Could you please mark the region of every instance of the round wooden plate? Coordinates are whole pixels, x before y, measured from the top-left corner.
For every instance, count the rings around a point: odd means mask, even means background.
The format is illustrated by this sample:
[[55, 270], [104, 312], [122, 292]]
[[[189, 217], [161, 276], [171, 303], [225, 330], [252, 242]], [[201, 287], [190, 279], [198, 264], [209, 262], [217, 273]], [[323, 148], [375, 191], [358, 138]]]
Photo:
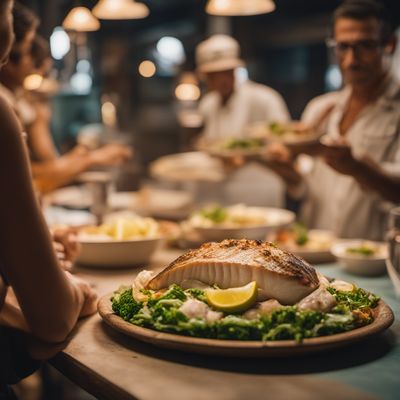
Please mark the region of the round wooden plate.
[[113, 328], [129, 336], [159, 347], [201, 354], [243, 357], [286, 357], [330, 350], [336, 348], [345, 346], [377, 334], [387, 329], [394, 322], [394, 316], [392, 311], [386, 303], [380, 300], [378, 305], [374, 310], [374, 320], [371, 324], [348, 332], [304, 340], [301, 344], [293, 340], [277, 341], [242, 341], [196, 338], [161, 332], [133, 325], [125, 321], [112, 311], [112, 304], [110, 300], [113, 294], [108, 294], [100, 299], [98, 306], [99, 313], [105, 322]]

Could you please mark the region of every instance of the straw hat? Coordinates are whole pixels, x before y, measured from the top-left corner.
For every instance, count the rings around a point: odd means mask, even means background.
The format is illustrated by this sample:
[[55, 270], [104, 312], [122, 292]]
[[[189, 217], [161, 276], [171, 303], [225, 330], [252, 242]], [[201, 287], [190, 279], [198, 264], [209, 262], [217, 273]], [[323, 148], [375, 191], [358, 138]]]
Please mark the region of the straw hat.
[[219, 35], [214, 35], [199, 44], [196, 49], [196, 55], [197, 71], [201, 73], [217, 72], [234, 69], [238, 67], [244, 66], [244, 61], [239, 58], [240, 51], [240, 47], [238, 42], [230, 36], [218, 34]]

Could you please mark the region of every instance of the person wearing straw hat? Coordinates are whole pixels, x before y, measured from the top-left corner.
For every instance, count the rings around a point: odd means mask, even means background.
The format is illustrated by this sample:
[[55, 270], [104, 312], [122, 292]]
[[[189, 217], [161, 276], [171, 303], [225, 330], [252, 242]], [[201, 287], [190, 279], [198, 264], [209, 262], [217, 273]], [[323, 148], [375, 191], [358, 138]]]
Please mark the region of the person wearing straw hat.
[[235, 70], [240, 67], [244, 67], [245, 63], [240, 57], [240, 47], [238, 42], [230, 36], [217, 34], [200, 43], [196, 49], [197, 72], [205, 79], [209, 91], [200, 102], [200, 112], [204, 119], [203, 139], [216, 139], [228, 137], [241, 137], [245, 135], [246, 127], [254, 123], [264, 121], [264, 122], [273, 121], [285, 122], [291, 119], [286, 105], [281, 95], [269, 87], [247, 80], [241, 83], [235, 78]]
[[[230, 138], [242, 138], [248, 134], [248, 127], [257, 122], [263, 122], [267, 123], [272, 121], [287, 122], [290, 118], [285, 102], [279, 93], [269, 87], [247, 80], [241, 83], [236, 77], [235, 70], [246, 65], [240, 57], [240, 47], [238, 42], [230, 36], [218, 34], [212, 36], [198, 45], [196, 51], [197, 73], [205, 79], [209, 92], [200, 100], [199, 110], [204, 122], [204, 126], [199, 141], [199, 145], [215, 140]], [[276, 174], [258, 163], [250, 163], [240, 168], [224, 159], [229, 168], [233, 168], [228, 180], [211, 191], [213, 196], [220, 202], [229, 201], [229, 203], [240, 202], [255, 206], [282, 206], [284, 202], [284, 186]]]

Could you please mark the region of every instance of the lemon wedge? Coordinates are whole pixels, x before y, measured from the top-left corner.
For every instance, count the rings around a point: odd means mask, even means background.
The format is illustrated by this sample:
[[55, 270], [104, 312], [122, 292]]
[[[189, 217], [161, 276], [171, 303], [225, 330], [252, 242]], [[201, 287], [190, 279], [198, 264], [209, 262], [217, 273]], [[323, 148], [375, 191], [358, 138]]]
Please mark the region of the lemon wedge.
[[208, 303], [214, 308], [220, 311], [229, 312], [241, 312], [251, 307], [256, 302], [257, 296], [257, 285], [255, 280], [246, 285], [241, 287], [222, 289], [207, 289], [205, 292]]

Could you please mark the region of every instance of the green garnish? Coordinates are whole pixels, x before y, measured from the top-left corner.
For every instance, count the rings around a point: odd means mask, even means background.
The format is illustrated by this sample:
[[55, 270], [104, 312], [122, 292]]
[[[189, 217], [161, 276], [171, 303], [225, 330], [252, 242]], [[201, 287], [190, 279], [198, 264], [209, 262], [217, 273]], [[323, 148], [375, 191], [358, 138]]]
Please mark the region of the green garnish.
[[269, 124], [269, 128], [272, 133], [278, 136], [282, 136], [286, 131], [287, 129], [280, 123], [276, 122], [272, 122]]
[[227, 218], [228, 217], [228, 213], [226, 209], [222, 207], [218, 206], [214, 206], [216, 207], [207, 208], [200, 211], [200, 214], [205, 218], [209, 219], [214, 222], [216, 223], [220, 223], [224, 222]]
[[301, 223], [294, 223], [292, 227], [292, 231], [293, 231], [296, 244], [301, 246], [304, 245], [308, 242], [309, 238], [308, 233], [308, 229]]
[[261, 139], [253, 138], [244, 138], [240, 139], [230, 139], [225, 142], [224, 141], [223, 148], [228, 150], [243, 149], [255, 149], [259, 148], [263, 146], [263, 142]]
[[356, 254], [366, 256], [370, 256], [374, 254], [375, 254], [376, 250], [374, 248], [364, 245], [362, 245], [358, 247], [351, 247], [346, 249], [346, 252], [350, 254]]

